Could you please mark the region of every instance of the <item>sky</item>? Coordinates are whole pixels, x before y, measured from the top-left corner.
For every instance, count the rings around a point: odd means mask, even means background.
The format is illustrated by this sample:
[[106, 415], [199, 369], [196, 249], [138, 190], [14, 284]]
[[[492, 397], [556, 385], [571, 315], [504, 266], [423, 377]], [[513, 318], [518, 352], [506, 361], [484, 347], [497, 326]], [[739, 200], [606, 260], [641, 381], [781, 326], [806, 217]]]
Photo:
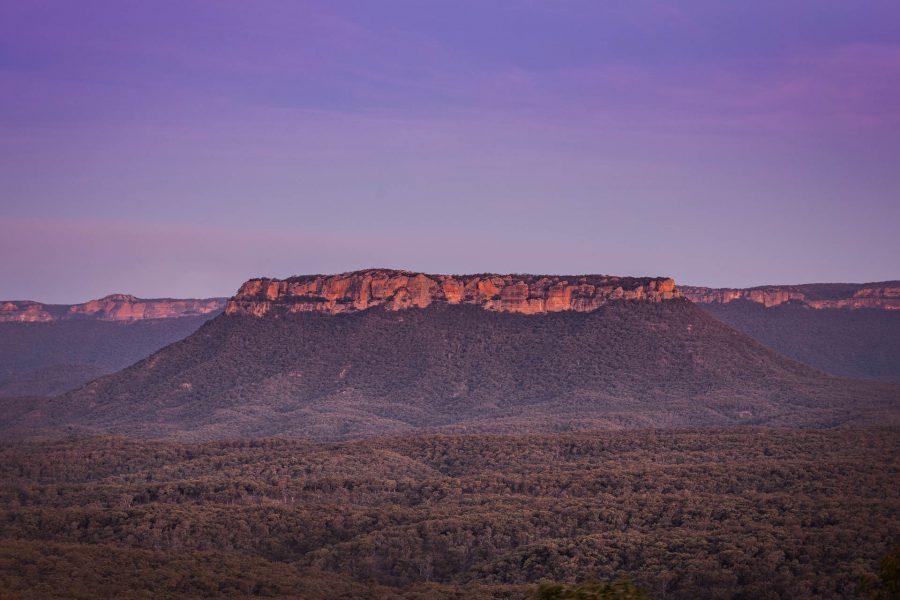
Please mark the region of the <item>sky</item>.
[[0, 298], [72, 303], [118, 291], [145, 297], [200, 297], [230, 295], [248, 278], [391, 267], [437, 273], [508, 272], [669, 276], [684, 284], [743, 287], [763, 284], [900, 280], [900, 2], [892, 1], [552, 1], [414, 0], [293, 2], [237, 0], [0, 2]]

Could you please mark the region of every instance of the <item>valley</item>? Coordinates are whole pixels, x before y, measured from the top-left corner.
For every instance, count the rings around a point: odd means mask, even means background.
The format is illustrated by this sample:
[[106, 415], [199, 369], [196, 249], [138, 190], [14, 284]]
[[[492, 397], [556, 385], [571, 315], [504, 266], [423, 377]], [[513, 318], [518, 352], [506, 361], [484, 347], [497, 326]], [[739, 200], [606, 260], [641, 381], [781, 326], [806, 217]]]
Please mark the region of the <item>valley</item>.
[[742, 428], [490, 436], [405, 436], [336, 444], [280, 439], [248, 439], [198, 444], [144, 442], [118, 437], [71, 438], [55, 442], [0, 444], [0, 586], [22, 598], [65, 598], [67, 594], [164, 598], [261, 597], [284, 598], [527, 598], [540, 582], [579, 582], [628, 578], [653, 598], [852, 597], [861, 580], [877, 580], [876, 565], [900, 533], [900, 447], [896, 430], [883, 428], [812, 431]]

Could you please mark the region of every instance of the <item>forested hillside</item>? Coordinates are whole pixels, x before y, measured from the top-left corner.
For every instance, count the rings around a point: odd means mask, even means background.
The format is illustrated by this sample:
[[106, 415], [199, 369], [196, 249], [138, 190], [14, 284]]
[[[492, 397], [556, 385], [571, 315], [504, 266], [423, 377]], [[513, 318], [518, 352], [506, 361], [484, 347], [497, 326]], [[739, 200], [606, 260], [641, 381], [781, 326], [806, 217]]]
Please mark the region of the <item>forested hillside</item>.
[[216, 317], [191, 336], [122, 371], [23, 414], [7, 414], [6, 426], [71, 426], [145, 436], [172, 436], [188, 439], [280, 435], [319, 439], [337, 439], [414, 431], [505, 432], [704, 425], [757, 424], [822, 427], [896, 422], [900, 405], [900, 387], [838, 380], [787, 359], [714, 319], [686, 300], [613, 302], [591, 312], [530, 315], [489, 312], [479, 307], [438, 305], [395, 312], [374, 308], [350, 315], [306, 314]]

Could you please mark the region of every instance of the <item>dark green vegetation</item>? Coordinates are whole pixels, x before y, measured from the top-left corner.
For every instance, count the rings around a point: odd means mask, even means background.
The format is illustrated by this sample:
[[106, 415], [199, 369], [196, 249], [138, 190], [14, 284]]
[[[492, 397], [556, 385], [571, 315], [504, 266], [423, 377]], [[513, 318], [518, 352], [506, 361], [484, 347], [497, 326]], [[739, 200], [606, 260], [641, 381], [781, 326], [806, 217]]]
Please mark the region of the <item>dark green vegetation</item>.
[[744, 428], [736, 430], [640, 431], [517, 436], [432, 436], [331, 443], [262, 439], [192, 445], [111, 438], [88, 438], [0, 445], [0, 589], [18, 598], [122, 597], [135, 598], [251, 596], [319, 598], [527, 598], [545, 581], [544, 593], [605, 589], [589, 582], [629, 580], [653, 598], [837, 598], [889, 591], [877, 578], [891, 563], [883, 558], [900, 539], [900, 439], [897, 429], [785, 430]]
[[900, 382], [900, 310], [859, 309], [812, 309], [796, 302], [791, 302], [770, 308], [748, 301], [734, 301], [726, 304], [711, 303], [698, 305], [706, 312], [782, 354], [829, 373], [842, 376]]
[[614, 303], [590, 313], [554, 313], [538, 317], [490, 312], [477, 307], [440, 305], [391, 313], [378, 308], [351, 315], [302, 314], [259, 318], [224, 316], [211, 320], [191, 336], [126, 369], [58, 399], [3, 407], [6, 428], [70, 425], [142, 436], [169, 436], [196, 440], [248, 436], [290, 436], [318, 439], [351, 438], [412, 431], [505, 432], [743, 424], [820, 427], [897, 422], [900, 386], [835, 379], [786, 359], [714, 319], [687, 301]]
[[863, 595], [870, 600], [897, 600], [900, 596], [900, 545], [896, 545], [879, 560], [877, 567], [877, 576], [867, 575], [861, 578], [859, 588]]
[[540, 584], [538, 588], [530, 598], [532, 600], [648, 600], [646, 594], [626, 581], [612, 583], [606, 582], [599, 582], [576, 585], [550, 584]]
[[176, 318], [154, 319], [132, 322], [104, 321], [90, 319], [32, 323], [6, 322], [0, 324], [0, 395], [11, 396], [36, 395], [54, 395], [73, 389], [97, 377], [126, 367], [167, 345], [189, 336], [214, 314]]

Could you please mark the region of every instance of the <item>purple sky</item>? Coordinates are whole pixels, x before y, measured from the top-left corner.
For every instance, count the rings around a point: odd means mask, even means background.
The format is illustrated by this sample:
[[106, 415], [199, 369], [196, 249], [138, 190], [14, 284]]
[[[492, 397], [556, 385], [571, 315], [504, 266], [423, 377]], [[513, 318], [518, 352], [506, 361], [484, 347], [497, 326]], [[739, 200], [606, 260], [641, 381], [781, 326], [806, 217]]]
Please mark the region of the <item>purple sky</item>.
[[719, 286], [900, 279], [900, 3], [893, 1], [609, 2], [358, 1], [54, 2], [0, 2], [0, 298], [74, 302], [116, 291], [148, 297], [230, 295], [246, 278], [384, 266], [436, 272], [526, 272], [672, 275], [681, 283]]

